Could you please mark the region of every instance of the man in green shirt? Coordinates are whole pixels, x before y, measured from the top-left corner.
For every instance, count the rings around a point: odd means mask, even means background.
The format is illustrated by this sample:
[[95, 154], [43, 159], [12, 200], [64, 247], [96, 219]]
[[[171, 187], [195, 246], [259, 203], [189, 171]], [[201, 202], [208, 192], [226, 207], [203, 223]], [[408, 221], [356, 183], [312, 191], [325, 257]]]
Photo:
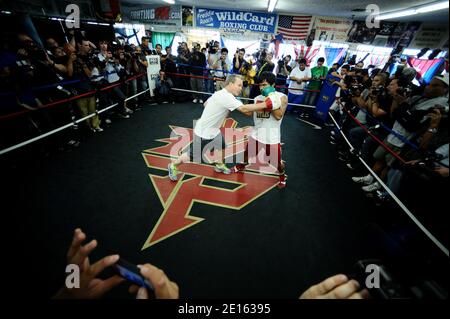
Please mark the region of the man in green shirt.
[[[326, 61], [321, 56], [317, 61], [317, 66], [311, 69], [311, 79], [306, 89], [309, 90], [315, 90], [320, 91], [322, 85], [322, 81], [326, 78], [328, 72], [328, 68], [322, 64]], [[315, 105], [320, 92], [307, 92], [305, 98], [305, 105]]]

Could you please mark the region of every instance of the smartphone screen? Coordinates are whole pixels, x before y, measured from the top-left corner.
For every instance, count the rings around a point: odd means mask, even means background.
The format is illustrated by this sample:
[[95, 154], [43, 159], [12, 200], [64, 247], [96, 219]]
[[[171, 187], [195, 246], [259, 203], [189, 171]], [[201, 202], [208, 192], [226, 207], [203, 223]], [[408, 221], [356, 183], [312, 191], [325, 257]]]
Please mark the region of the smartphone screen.
[[143, 277], [140, 273], [140, 269], [136, 266], [122, 259], [120, 259], [114, 266], [113, 268], [117, 271], [119, 275], [131, 282], [139, 286], [144, 287], [151, 291], [155, 291], [151, 283]]

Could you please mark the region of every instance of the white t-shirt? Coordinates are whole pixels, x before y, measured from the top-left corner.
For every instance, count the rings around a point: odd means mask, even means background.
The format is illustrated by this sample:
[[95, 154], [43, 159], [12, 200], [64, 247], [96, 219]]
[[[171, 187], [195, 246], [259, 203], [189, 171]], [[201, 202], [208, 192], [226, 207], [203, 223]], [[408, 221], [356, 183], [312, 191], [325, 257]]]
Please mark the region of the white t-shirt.
[[[310, 68], [306, 67], [305, 70], [301, 71], [297, 65], [291, 72], [289, 78], [290, 78], [294, 77], [299, 79], [307, 77], [309, 78], [311, 77], [311, 73]], [[302, 89], [306, 86], [306, 82], [301, 82], [303, 83], [299, 84], [295, 81], [290, 80], [289, 87], [290, 88], [298, 89]], [[289, 93], [293, 94], [302, 95], [304, 94], [304, 91], [298, 90], [289, 90]]]
[[[277, 144], [281, 142], [281, 125], [282, 119], [278, 120], [273, 116], [272, 112], [257, 111], [259, 112], [253, 112], [254, 126], [251, 135], [252, 138], [264, 144]], [[260, 96], [255, 97], [254, 101], [257, 103], [265, 100], [264, 96], [260, 95]], [[286, 95], [280, 92], [271, 93], [277, 95], [281, 98]]]
[[226, 118], [230, 111], [233, 111], [244, 104], [224, 88], [221, 90], [216, 92], [206, 101], [206, 105], [203, 111], [201, 118], [197, 121], [193, 132], [198, 136], [204, 139], [214, 139], [220, 132], [220, 128], [225, 118]]

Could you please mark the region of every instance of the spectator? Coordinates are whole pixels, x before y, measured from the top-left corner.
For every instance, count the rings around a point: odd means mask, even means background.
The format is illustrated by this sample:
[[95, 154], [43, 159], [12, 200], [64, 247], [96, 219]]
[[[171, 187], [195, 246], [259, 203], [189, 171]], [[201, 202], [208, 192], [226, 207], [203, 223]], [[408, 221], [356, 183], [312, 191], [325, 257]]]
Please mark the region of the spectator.
[[[203, 71], [206, 66], [206, 58], [204, 54], [200, 52], [200, 44], [194, 42], [193, 47], [193, 52], [189, 61], [189, 65], [191, 66], [190, 72], [191, 78], [190, 83], [191, 81], [191, 90], [199, 92], [203, 91], [203, 81], [202, 77], [203, 75]], [[193, 103], [198, 103], [203, 104], [203, 97], [201, 93], [193, 93]]]
[[[143, 74], [143, 76], [140, 76], [137, 80], [137, 88], [138, 92], [142, 92], [148, 89], [147, 74], [148, 62], [146, 58], [146, 55], [140, 46], [135, 47], [135, 55], [134, 53], [135, 58], [138, 68], [138, 74]], [[139, 103], [142, 103], [144, 101], [146, 96], [149, 96], [146, 94], [141, 94], [138, 98]]]
[[[69, 69], [68, 75], [76, 79], [81, 79], [81, 81], [77, 83], [76, 88], [78, 94], [88, 93], [94, 89], [90, 79], [92, 76], [92, 71], [94, 67], [93, 62], [90, 58], [89, 55], [91, 48], [88, 40], [82, 40], [78, 44], [79, 50], [77, 55], [72, 54], [69, 60]], [[96, 112], [96, 99], [94, 95], [77, 99], [76, 103], [80, 111], [81, 116], [85, 117]], [[91, 130], [95, 132], [100, 132], [104, 130], [100, 126], [98, 115], [94, 115], [94, 116], [86, 120], [86, 123]], [[70, 65], [71, 61], [73, 65]]]
[[227, 76], [232, 68], [232, 63], [229, 61], [228, 56], [228, 49], [226, 48], [222, 48], [220, 52], [220, 56], [219, 57], [212, 65], [212, 69], [216, 70], [215, 73], [215, 77], [217, 78], [216, 83], [216, 90], [218, 91], [224, 88], [225, 86], [225, 80]]
[[285, 88], [287, 80], [292, 70], [291, 66], [289, 65], [291, 61], [291, 57], [292, 56], [288, 55], [278, 62], [275, 73], [277, 74], [277, 79], [276, 84], [277, 90], [285, 94], [287, 94], [287, 89]]
[[[137, 63], [137, 57], [134, 53], [134, 49], [131, 46], [127, 45], [124, 47], [124, 51], [120, 50], [119, 53], [119, 62], [125, 72], [126, 77], [135, 77], [139, 72], [139, 67]], [[134, 78], [124, 83], [126, 95], [130, 97], [137, 94], [137, 80], [138, 79]], [[139, 103], [137, 98], [132, 98], [134, 99], [128, 100], [127, 106], [134, 111], [140, 109]]]
[[108, 50], [108, 46], [107, 41], [102, 40], [104, 41], [100, 41], [100, 52], [97, 56], [100, 63], [103, 63], [105, 76], [107, 81], [110, 86], [116, 85], [109, 90], [108, 93], [110, 100], [115, 100], [119, 102], [118, 109], [118, 115], [123, 118], [129, 118], [129, 114], [133, 113], [130, 109], [126, 107], [126, 97], [121, 88], [119, 84], [121, 79], [119, 74], [124, 70], [117, 57], [113, 57], [112, 52]]
[[332, 74], [333, 72], [337, 72], [339, 69], [339, 63], [333, 63], [331, 68], [328, 70], [328, 74]]
[[160, 44], [156, 44], [155, 47], [155, 52], [157, 56], [158, 54], [161, 58], [162, 54], [162, 45]]
[[[189, 75], [190, 74], [189, 63], [191, 57], [191, 53], [189, 50], [186, 42], [181, 42], [178, 48], [177, 47], [178, 61], [178, 73], [185, 75]], [[186, 76], [182, 76], [175, 79], [175, 83], [176, 87], [183, 89], [189, 89], [191, 88], [190, 83], [190, 79]]]
[[171, 89], [173, 86], [172, 80], [170, 78], [166, 78], [165, 72], [161, 70], [160, 70], [158, 78], [156, 80], [155, 97], [158, 104], [171, 102], [174, 103], [173, 100], [171, 93]]
[[150, 47], [150, 38], [146, 36], [143, 36], [141, 39], [141, 49], [142, 53], [146, 56], [149, 55], [156, 53]]
[[[294, 68], [290, 74], [289, 79], [289, 92], [288, 97], [289, 103], [298, 104], [303, 104], [305, 95], [303, 90], [306, 84], [311, 78], [311, 74], [310, 69], [306, 67], [306, 59], [302, 58], [298, 60], [298, 65]], [[294, 106], [288, 105], [288, 111], [294, 110], [299, 108]]]
[[[80, 269], [80, 288], [68, 288], [64, 286], [52, 297], [55, 299], [93, 299], [100, 298], [112, 289], [125, 281], [122, 277], [115, 275], [106, 279], [100, 279], [96, 277], [106, 269], [114, 265], [120, 258], [118, 254], [106, 256], [92, 265], [90, 261], [89, 256], [97, 246], [97, 241], [92, 239], [87, 245], [82, 245], [86, 239], [86, 235], [81, 230], [76, 228], [72, 242], [67, 254], [67, 265], [77, 265]], [[138, 266], [141, 270], [141, 275], [151, 283], [155, 290], [155, 295], [156, 299], [179, 299], [179, 289], [177, 284], [169, 280], [163, 271], [154, 266], [149, 264]], [[130, 293], [136, 293], [137, 299], [149, 299], [149, 292], [144, 288], [135, 286], [130, 286]]]
[[[265, 56], [265, 58], [256, 72], [256, 82], [258, 82], [259, 75], [263, 73], [264, 72], [273, 72], [276, 65], [272, 62], [273, 58], [273, 53], [269, 52], [267, 52]], [[250, 98], [254, 98], [259, 95], [260, 95], [260, 91], [259, 86], [255, 85], [251, 87], [250, 92]]]
[[[246, 98], [250, 98], [251, 90], [255, 85], [256, 70], [253, 66], [253, 63], [251, 59], [248, 63], [244, 63], [241, 69], [240, 70], [240, 74], [243, 76], [244, 80], [243, 82], [242, 97]], [[249, 103], [249, 101], [244, 99], [243, 103], [245, 104]]]
[[[67, 254], [67, 265], [78, 265], [80, 268], [80, 288], [68, 288], [64, 285], [53, 297], [53, 299], [93, 299], [100, 298], [112, 289], [126, 280], [116, 275], [112, 276], [107, 279], [100, 279], [96, 277], [106, 269], [114, 265], [121, 258], [117, 254], [107, 256], [91, 265], [89, 258], [90, 254], [94, 251], [98, 244], [96, 240], [92, 240], [87, 245], [82, 245], [86, 239], [86, 235], [81, 230], [76, 228], [72, 242]], [[346, 275], [339, 274], [326, 279], [320, 283], [312, 286], [302, 293], [299, 299], [366, 299], [370, 298], [368, 290], [362, 288], [356, 280], [350, 279]], [[179, 299], [179, 288], [177, 284], [169, 279], [165, 273], [160, 269], [150, 264], [138, 265], [138, 267], [141, 271], [141, 275], [151, 283], [155, 290], [154, 293], [156, 299]], [[129, 289], [129, 293], [136, 294], [136, 299], [149, 299], [150, 295], [146, 288], [133, 285]]]
[[[311, 79], [307, 87], [310, 91], [306, 93], [305, 100], [305, 104], [315, 106], [318, 97], [320, 93], [321, 85], [322, 87], [322, 82], [325, 78], [328, 72], [328, 68], [323, 65], [325, 60], [322, 56], [317, 61], [317, 66], [311, 69]], [[311, 92], [311, 91], [315, 91], [316, 92]]]
[[241, 48], [241, 49], [236, 50], [236, 52], [233, 59], [233, 67], [232, 72], [235, 74], [241, 74], [240, 71], [244, 65], [248, 63], [244, 60], [245, 52], [246, 52], [245, 49]]
[[[448, 73], [444, 76], [435, 76], [425, 90], [423, 96], [414, 96], [410, 98], [397, 94], [394, 96], [393, 115], [396, 120], [393, 126], [393, 131], [404, 137], [401, 139], [395, 134], [389, 134], [384, 142], [394, 153], [399, 154], [405, 145], [404, 139], [410, 139], [417, 131], [420, 127], [425, 116], [422, 111], [427, 111], [438, 105], [448, 108], [448, 101], [447, 96], [448, 92], [449, 80]], [[373, 155], [376, 160], [373, 171], [383, 178], [386, 176], [388, 168], [395, 162], [396, 158], [380, 145]], [[359, 177], [354, 177], [353, 180], [358, 183], [362, 183], [367, 185], [363, 189], [368, 192], [372, 192], [382, 188], [378, 182], [374, 182], [374, 176], [370, 175]]]
[[[209, 70], [204, 74], [209, 78], [205, 80], [205, 87], [206, 91], [210, 93], [214, 93], [215, 89], [214, 77], [216, 76], [216, 71], [214, 70], [218, 68], [218, 63], [221, 57], [222, 53], [220, 50], [220, 44], [218, 41], [214, 41], [212, 45], [208, 45], [207, 60], [207, 67]], [[223, 76], [223, 71], [222, 74]]]
[[331, 75], [340, 79], [340, 81], [334, 81], [333, 84], [334, 85], [338, 86], [338, 88], [335, 95], [335, 100], [331, 106], [329, 111], [333, 113], [331, 114], [335, 114], [339, 111], [340, 107], [341, 102], [342, 104], [341, 95], [341, 90], [346, 90], [347, 88], [346, 84], [345, 83], [345, 79], [347, 75], [350, 70], [350, 66], [347, 64], [341, 67], [341, 71], [339, 74], [338, 70], [332, 71], [333, 69], [334, 68], [330, 69], [331, 73], [329, 72]]
[[166, 52], [166, 55], [167, 59], [171, 60], [174, 64], [175, 63], [177, 62], [177, 58], [176, 56], [172, 54], [172, 50], [170, 46], [166, 46], [165, 48]]

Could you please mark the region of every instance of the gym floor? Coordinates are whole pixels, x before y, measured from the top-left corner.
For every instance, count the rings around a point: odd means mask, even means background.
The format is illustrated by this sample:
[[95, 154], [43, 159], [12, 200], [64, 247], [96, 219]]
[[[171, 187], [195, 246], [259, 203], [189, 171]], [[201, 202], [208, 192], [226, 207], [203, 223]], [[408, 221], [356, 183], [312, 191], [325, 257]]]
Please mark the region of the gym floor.
[[[98, 246], [91, 258], [91, 262], [113, 252], [136, 264], [151, 263], [161, 268], [179, 285], [182, 298], [296, 298], [307, 288], [331, 275], [343, 272], [350, 273], [356, 261], [367, 258], [382, 258], [386, 254], [400, 251], [395, 242], [378, 240], [383, 232], [379, 225], [380, 213], [351, 180], [352, 173], [337, 159], [336, 152], [328, 142], [329, 129], [316, 130], [300, 122], [292, 114], [285, 115], [282, 126], [283, 153], [288, 175], [287, 188], [280, 190], [269, 185], [262, 191], [257, 189], [243, 205], [228, 206], [211, 203], [222, 200], [211, 194], [209, 202], [202, 199], [194, 203], [187, 218], [178, 223], [169, 220], [170, 208], [162, 206], [165, 201], [172, 203], [205, 195], [197, 193], [188, 196], [179, 189], [173, 193], [171, 183], [164, 178], [166, 171], [149, 167], [145, 159], [149, 149], [166, 144], [156, 140], [170, 137], [170, 125], [191, 128], [193, 119], [200, 118], [203, 106], [189, 103], [148, 105], [128, 119], [117, 120], [108, 128], [82, 143], [71, 152], [57, 153], [43, 159], [27, 154], [26, 163], [6, 172], [6, 201], [12, 205], [8, 223], [15, 231], [8, 241], [15, 245], [6, 245], [13, 250], [19, 250], [21, 264], [18, 269], [22, 269], [38, 283], [34, 288], [45, 298], [53, 294], [64, 282], [65, 256], [75, 228], [81, 227], [88, 237], [98, 239]], [[237, 122], [237, 127], [252, 126], [252, 119], [233, 111], [229, 116]], [[202, 165], [195, 174], [185, 176], [185, 181], [194, 181], [200, 175], [209, 176], [213, 168]], [[130, 297], [124, 285], [109, 293], [110, 298]], [[237, 193], [229, 192], [230, 196], [247, 196], [244, 185]], [[257, 179], [262, 176], [246, 173], [244, 179]], [[209, 180], [215, 187], [229, 187], [214, 180]], [[191, 185], [197, 192], [201, 188], [197, 182]], [[211, 188], [211, 193], [223, 194], [215, 188]], [[202, 185], [209, 184], [206, 178]]]

